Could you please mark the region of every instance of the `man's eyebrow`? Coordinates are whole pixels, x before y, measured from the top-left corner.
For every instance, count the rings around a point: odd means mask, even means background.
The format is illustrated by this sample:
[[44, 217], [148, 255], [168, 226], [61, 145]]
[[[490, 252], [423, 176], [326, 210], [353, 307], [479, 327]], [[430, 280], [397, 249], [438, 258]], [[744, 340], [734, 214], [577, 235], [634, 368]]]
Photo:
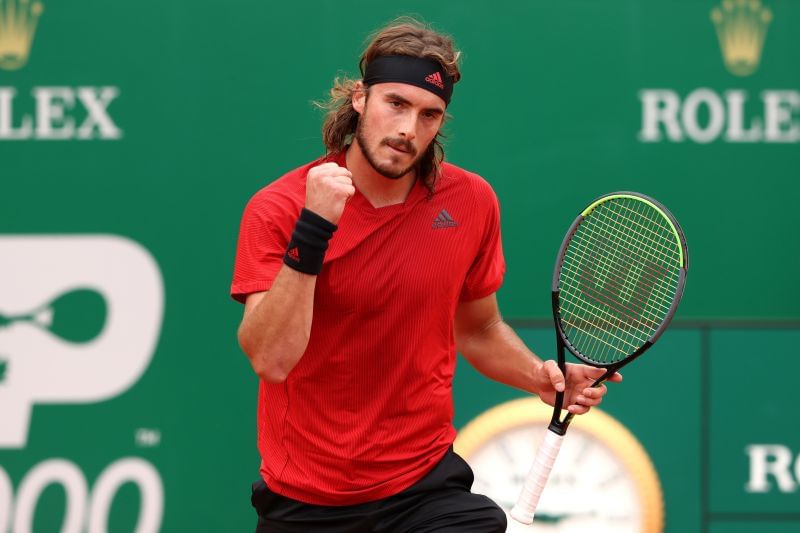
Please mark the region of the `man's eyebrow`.
[[[397, 93], [389, 92], [384, 95], [385, 98], [392, 100], [396, 100], [404, 104], [409, 105], [413, 105], [410, 101]], [[443, 114], [444, 110], [437, 106], [423, 109], [423, 111], [436, 113], [437, 114]]]

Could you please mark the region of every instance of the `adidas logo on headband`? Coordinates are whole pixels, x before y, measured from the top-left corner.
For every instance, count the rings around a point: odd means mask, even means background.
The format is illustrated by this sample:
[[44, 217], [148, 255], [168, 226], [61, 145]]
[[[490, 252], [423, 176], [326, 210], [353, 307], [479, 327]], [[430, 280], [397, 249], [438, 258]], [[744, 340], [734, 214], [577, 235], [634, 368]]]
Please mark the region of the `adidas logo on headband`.
[[444, 84], [440, 73], [438, 71], [425, 77], [425, 81], [430, 83], [440, 88], [440, 89], [444, 89]]

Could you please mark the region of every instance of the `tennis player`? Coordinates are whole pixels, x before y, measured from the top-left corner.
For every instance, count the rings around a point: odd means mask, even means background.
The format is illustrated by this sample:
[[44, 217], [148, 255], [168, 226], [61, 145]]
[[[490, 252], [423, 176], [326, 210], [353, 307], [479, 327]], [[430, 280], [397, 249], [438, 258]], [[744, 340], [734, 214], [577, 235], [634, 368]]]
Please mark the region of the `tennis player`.
[[256, 193], [246, 206], [241, 224], [231, 295], [246, 305], [238, 339], [260, 380], [257, 416], [261, 479], [253, 485], [252, 503], [258, 514], [257, 532], [505, 532], [506, 515], [489, 497], [471, 493], [472, 470], [451, 448], [454, 439], [452, 385], [457, 349], [484, 376], [538, 395], [552, 406], [556, 390], [566, 390], [568, 412], [581, 414], [600, 402], [607, 388], [588, 388], [602, 370], [570, 364], [565, 380], [554, 361], [544, 362], [532, 353], [501, 318], [495, 296], [505, 274], [498, 203], [492, 188], [480, 176], [445, 162], [439, 138], [455, 83], [460, 80], [459, 55], [451, 39], [411, 19], [399, 19], [376, 33], [360, 60], [362, 80], [335, 80], [323, 129], [327, 155], [292, 171]]

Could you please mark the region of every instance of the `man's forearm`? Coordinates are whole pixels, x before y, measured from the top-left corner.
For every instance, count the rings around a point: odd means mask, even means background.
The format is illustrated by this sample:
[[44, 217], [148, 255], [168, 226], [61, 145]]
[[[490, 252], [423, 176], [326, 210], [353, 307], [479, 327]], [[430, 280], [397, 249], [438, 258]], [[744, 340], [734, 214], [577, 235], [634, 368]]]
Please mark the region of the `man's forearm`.
[[527, 347], [510, 326], [500, 319], [493, 323], [462, 342], [459, 346], [459, 350], [475, 369], [487, 377], [494, 380], [534, 394], [539, 394], [538, 383], [542, 378], [540, 369], [543, 361]]
[[282, 382], [301, 358], [308, 344], [312, 322], [314, 294], [317, 276], [302, 273], [284, 265], [279, 272], [270, 290], [264, 294], [255, 306], [246, 312], [238, 332], [240, 345], [250, 360], [254, 370], [262, 379], [271, 382]]

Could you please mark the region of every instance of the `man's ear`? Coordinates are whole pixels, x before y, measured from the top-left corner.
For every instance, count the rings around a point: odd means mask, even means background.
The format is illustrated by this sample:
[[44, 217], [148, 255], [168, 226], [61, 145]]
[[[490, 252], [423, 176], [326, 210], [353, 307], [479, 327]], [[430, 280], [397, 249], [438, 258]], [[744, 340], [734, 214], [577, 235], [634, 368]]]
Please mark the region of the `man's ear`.
[[354, 109], [357, 113], [362, 114], [366, 104], [366, 92], [367, 90], [362, 81], [357, 81], [355, 88], [352, 94], [351, 102]]

